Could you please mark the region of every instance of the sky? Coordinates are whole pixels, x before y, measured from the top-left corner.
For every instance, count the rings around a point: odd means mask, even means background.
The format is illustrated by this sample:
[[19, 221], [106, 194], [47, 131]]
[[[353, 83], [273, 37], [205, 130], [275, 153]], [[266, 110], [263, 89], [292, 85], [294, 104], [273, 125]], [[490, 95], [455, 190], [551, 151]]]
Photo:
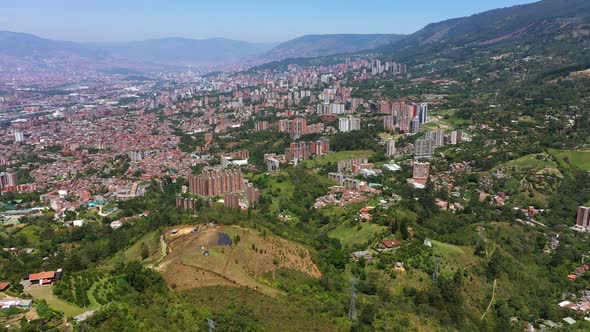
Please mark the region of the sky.
[[452, 18], [466, 16], [491, 9], [535, 2], [536, 0], [299, 0], [76, 0], [0, 0], [0, 30], [31, 33], [45, 38], [86, 42], [105, 41], [124, 41], [171, 37], [182, 37], [199, 39], [218, 37], [255, 42], [280, 42], [308, 34], [355, 33], [394, 33], [407, 34], [415, 32], [428, 24]]

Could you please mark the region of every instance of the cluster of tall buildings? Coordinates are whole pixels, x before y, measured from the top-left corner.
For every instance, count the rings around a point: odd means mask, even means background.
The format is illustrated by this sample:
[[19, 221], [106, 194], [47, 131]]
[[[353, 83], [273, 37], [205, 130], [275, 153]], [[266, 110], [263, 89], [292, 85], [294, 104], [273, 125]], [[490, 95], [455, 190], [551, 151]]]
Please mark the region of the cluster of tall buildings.
[[348, 109], [344, 103], [331, 103], [327, 102], [329, 103], [322, 103], [317, 105], [316, 108], [316, 113], [319, 115], [342, 114], [349, 113], [353, 112], [352, 105]]
[[363, 191], [367, 190], [368, 186], [366, 182], [355, 178], [349, 177], [341, 173], [335, 173], [333, 172], [328, 174], [328, 177], [332, 180], [336, 181], [343, 187], [349, 190], [354, 190]]
[[286, 119], [280, 120], [278, 124], [279, 128], [279, 132], [285, 133], [289, 134], [293, 136], [299, 136], [307, 134], [319, 133], [323, 132], [324, 128], [324, 123], [318, 123], [310, 125], [307, 125], [306, 118], [296, 118], [294, 119]]
[[359, 118], [348, 117], [344, 118], [340, 118], [339, 121], [339, 128], [340, 132], [347, 132], [359, 130], [361, 129], [361, 119]]
[[192, 194], [202, 196], [218, 196], [233, 192], [243, 191], [245, 186], [243, 174], [242, 174], [241, 170], [232, 169], [234, 170], [210, 171], [206, 171], [197, 176], [189, 176], [189, 192]]
[[412, 104], [406, 104], [399, 101], [395, 102], [386, 101], [382, 101], [379, 106], [379, 112], [383, 114], [389, 114], [384, 117], [384, 128], [387, 130], [399, 130], [406, 133], [412, 133], [414, 134], [419, 132], [420, 125], [428, 121], [428, 103]]
[[422, 159], [426, 158], [427, 159], [432, 158], [435, 148], [434, 142], [430, 139], [428, 139], [422, 138], [424, 139], [419, 139], [415, 141], [414, 146], [414, 158], [417, 159]]
[[258, 131], [265, 131], [270, 129], [271, 127], [271, 125], [269, 121], [257, 121], [255, 124], [255, 130]]
[[18, 181], [18, 177], [16, 173], [9, 173], [4, 172], [0, 173], [0, 191], [3, 192], [8, 192], [17, 191]]
[[338, 173], [358, 173], [358, 170], [364, 166], [371, 166], [372, 168], [372, 164], [369, 164], [367, 159], [365, 158], [354, 158], [356, 159], [351, 159], [340, 161], [338, 162], [337, 167]]
[[247, 184], [245, 192], [230, 192], [224, 194], [224, 206], [230, 208], [237, 209], [241, 209], [249, 207], [254, 206], [259, 203], [260, 197], [260, 191], [251, 184]]
[[317, 141], [307, 141], [291, 142], [288, 148], [285, 149], [285, 157], [287, 162], [291, 162], [303, 160], [308, 159], [312, 156], [320, 156], [329, 153], [330, 147], [330, 142], [328, 138], [323, 138]]
[[180, 195], [176, 197], [176, 207], [179, 208], [186, 210], [190, 210], [194, 212], [198, 211], [202, 206], [203, 202], [201, 200], [194, 198], [181, 197]]
[[453, 131], [449, 134], [445, 134], [445, 132], [441, 130], [433, 131], [426, 132], [423, 138], [416, 140], [414, 147], [414, 159], [430, 158], [433, 156], [435, 148], [443, 146], [446, 144], [450, 144], [455, 145], [459, 143], [463, 140], [463, 133], [460, 131]]
[[371, 65], [371, 73], [373, 76], [385, 73], [390, 73], [394, 75], [405, 74], [407, 71], [407, 67], [405, 64], [401, 64], [394, 62], [384, 62], [384, 63], [379, 60], [374, 60]]

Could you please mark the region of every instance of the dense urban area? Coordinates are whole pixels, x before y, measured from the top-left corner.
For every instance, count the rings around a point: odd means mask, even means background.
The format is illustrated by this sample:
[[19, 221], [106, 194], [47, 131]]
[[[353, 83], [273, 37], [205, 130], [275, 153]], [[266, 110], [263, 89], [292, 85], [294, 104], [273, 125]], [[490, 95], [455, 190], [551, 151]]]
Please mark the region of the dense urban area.
[[[0, 70], [0, 331], [585, 331], [590, 330], [590, 7], [583, 1], [545, 0], [515, 14], [526, 28], [503, 31], [496, 24], [468, 37], [434, 44], [399, 42], [372, 50], [238, 66], [217, 66], [214, 71], [191, 67], [156, 72], [52, 71], [29, 74]], [[543, 15], [544, 6], [571, 4], [569, 11]], [[434, 25], [409, 37], [419, 39], [447, 28]], [[493, 11], [485, 18], [505, 22]]]

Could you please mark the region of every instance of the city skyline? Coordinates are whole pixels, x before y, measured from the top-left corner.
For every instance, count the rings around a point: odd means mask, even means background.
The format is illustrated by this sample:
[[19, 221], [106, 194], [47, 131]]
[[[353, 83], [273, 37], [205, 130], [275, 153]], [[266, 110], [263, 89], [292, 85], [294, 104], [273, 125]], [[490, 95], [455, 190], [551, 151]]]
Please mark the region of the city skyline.
[[117, 2], [110, 0], [88, 4], [65, 0], [47, 2], [36, 0], [4, 1], [0, 6], [0, 30], [30, 33], [44, 38], [85, 42], [114, 41], [131, 41], [175, 37], [197, 39], [224, 38], [252, 42], [282, 42], [308, 34], [380, 33], [409, 34], [419, 30], [428, 24], [463, 16], [469, 16], [491, 9], [535, 2], [529, 0], [456, 1], [449, 3], [429, 0], [401, 3], [379, 0], [375, 0], [353, 5], [330, 0], [320, 3], [304, 0], [287, 4], [266, 0], [247, 3], [230, 0], [212, 3], [196, 3], [183, 0], [176, 0], [173, 4], [150, 0], [141, 2], [136, 0]]

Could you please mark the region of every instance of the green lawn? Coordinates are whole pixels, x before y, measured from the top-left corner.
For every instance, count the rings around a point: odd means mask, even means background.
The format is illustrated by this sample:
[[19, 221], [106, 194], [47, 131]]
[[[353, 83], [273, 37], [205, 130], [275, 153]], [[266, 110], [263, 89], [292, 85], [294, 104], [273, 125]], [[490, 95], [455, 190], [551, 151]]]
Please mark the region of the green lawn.
[[92, 306], [87, 308], [81, 308], [71, 303], [65, 301], [52, 294], [52, 286], [44, 286], [40, 287], [32, 287], [24, 291], [28, 293], [36, 299], [42, 299], [46, 301], [49, 306], [59, 311], [63, 311], [65, 317], [76, 316], [81, 314], [89, 310], [96, 309], [96, 306]]
[[572, 150], [562, 151], [551, 149], [550, 153], [563, 160], [566, 160], [573, 165], [581, 170], [590, 171], [590, 150]]
[[149, 249], [150, 257], [143, 263], [148, 263], [153, 260], [155, 261], [159, 257], [159, 253], [161, 252], [159, 240], [160, 233], [153, 231], [144, 236], [128, 248], [117, 253], [103, 264], [100, 267], [101, 270], [112, 270], [117, 263], [128, 263], [135, 260], [142, 261], [141, 252], [143, 243], [145, 243]]
[[436, 252], [440, 253], [444, 260], [442, 268], [443, 273], [452, 274], [454, 270], [460, 269], [479, 261], [479, 257], [475, 256], [471, 247], [467, 247], [452, 245], [447, 243], [431, 240], [431, 242]]
[[370, 240], [377, 234], [387, 229], [387, 227], [369, 223], [361, 223], [361, 229], [358, 229], [357, 226], [349, 226], [342, 224], [339, 225], [334, 229], [328, 233], [330, 237], [336, 238], [340, 240], [343, 246], [351, 246], [355, 245], [364, 244]]
[[39, 237], [39, 233], [38, 235], [40, 228], [37, 226], [33, 225], [29, 225], [19, 230], [17, 234], [21, 234], [25, 236], [29, 243], [33, 245], [39, 245], [40, 238]]
[[543, 155], [532, 154], [526, 156], [503, 163], [494, 168], [495, 171], [501, 168], [507, 168], [514, 167], [520, 169], [529, 169], [534, 168], [538, 170], [545, 168], [557, 168], [557, 164], [552, 160], [549, 157], [544, 160], [542, 159], [538, 159], [537, 156], [541, 156]]

